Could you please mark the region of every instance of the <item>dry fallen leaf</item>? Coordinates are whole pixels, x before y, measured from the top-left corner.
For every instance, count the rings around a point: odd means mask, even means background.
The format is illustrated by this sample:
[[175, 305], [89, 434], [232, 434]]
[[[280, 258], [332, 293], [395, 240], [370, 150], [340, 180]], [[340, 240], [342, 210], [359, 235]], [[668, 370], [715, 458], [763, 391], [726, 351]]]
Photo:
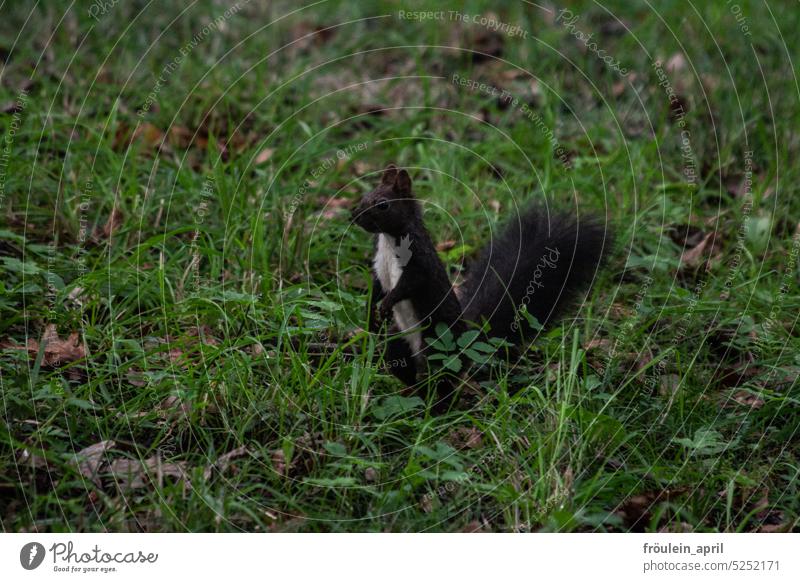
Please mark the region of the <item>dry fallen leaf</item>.
[[123, 213], [119, 208], [115, 206], [109, 216], [101, 231], [104, 238], [110, 238], [115, 230], [116, 230], [122, 225], [123, 219]]
[[[493, 57], [499, 57], [503, 55], [505, 39], [503, 35], [496, 31], [488, 28], [470, 29], [468, 41], [469, 48], [473, 51], [472, 56], [473, 63], [480, 63], [486, 61], [494, 61]], [[500, 21], [499, 17], [495, 14], [490, 12], [484, 15], [488, 20]]]
[[190, 402], [186, 402], [178, 396], [173, 395], [167, 397], [159, 404], [158, 409], [160, 411], [169, 414], [175, 414], [180, 417], [186, 418], [192, 410], [192, 406]]
[[670, 397], [674, 395], [680, 386], [681, 379], [679, 375], [675, 374], [665, 374], [660, 377], [659, 394], [662, 396], [666, 396]]
[[273, 451], [271, 456], [271, 460], [273, 467], [277, 473], [281, 476], [287, 476], [287, 466], [283, 450], [278, 449]]
[[583, 347], [587, 351], [597, 349], [605, 352], [609, 352], [612, 348], [613, 344], [611, 340], [606, 338], [593, 338]]
[[301, 514], [297, 515], [292, 515], [287, 512], [281, 512], [281, 515], [285, 517], [289, 516], [290, 518], [283, 521], [276, 521], [269, 526], [268, 531], [279, 533], [284, 533], [297, 532], [307, 523], [307, 518]]
[[306, 432], [294, 441], [294, 449], [289, 463], [282, 449], [276, 449], [271, 452], [271, 462], [275, 472], [284, 477], [291, 475], [297, 477], [309, 474], [318, 463], [320, 457], [326, 455], [324, 446], [327, 441], [320, 432], [312, 433]]
[[122, 490], [131, 490], [145, 487], [152, 481], [162, 485], [165, 477], [171, 477], [183, 482], [185, 487], [189, 487], [190, 483], [186, 474], [185, 463], [163, 463], [160, 457], [157, 455], [142, 462], [135, 459], [117, 459], [111, 463], [109, 471], [114, 477]]
[[19, 113], [23, 110], [19, 102], [12, 100], [0, 105], [0, 113], [7, 114], [12, 114]]
[[331, 40], [337, 31], [335, 27], [331, 26], [316, 25], [306, 21], [302, 21], [290, 29], [291, 40], [290, 47], [292, 51], [303, 51], [309, 48], [313, 45], [320, 46]]
[[785, 532], [790, 530], [790, 525], [786, 519], [784, 512], [776, 509], [771, 506], [769, 499], [769, 487], [764, 487], [758, 491], [758, 497], [749, 509], [756, 511], [755, 517], [760, 523], [758, 530], [760, 532], [778, 532], [783, 531]]
[[694, 527], [690, 524], [686, 522], [680, 521], [674, 521], [676, 522], [671, 522], [659, 528], [658, 531], [660, 533], [691, 533], [694, 531]]
[[114, 440], [105, 440], [89, 446], [81, 450], [77, 453], [74, 461], [77, 465], [80, 472], [83, 476], [92, 481], [99, 486], [98, 471], [99, 467], [103, 463], [106, 452], [115, 446]]
[[703, 239], [694, 247], [683, 252], [680, 258], [680, 262], [683, 266], [692, 267], [697, 267], [705, 263], [706, 269], [710, 268], [709, 263], [710, 259], [715, 252], [715, 246], [716, 232], [712, 231], [705, 235]]
[[564, 490], [571, 493], [573, 489], [574, 483], [574, 471], [572, 466], [567, 466], [563, 474], [563, 482], [562, 486]]
[[168, 139], [169, 143], [173, 146], [180, 149], [187, 149], [194, 147], [203, 150], [207, 148], [208, 144], [208, 134], [206, 129], [201, 127], [194, 131], [182, 126], [173, 125], [169, 128]]
[[200, 337], [203, 344], [213, 346], [218, 346], [219, 342], [213, 335], [213, 330], [207, 325], [203, 325], [196, 327], [190, 327], [185, 334], [190, 337]]
[[685, 493], [687, 488], [679, 487], [674, 489], [667, 489], [659, 491], [649, 491], [629, 498], [619, 506], [616, 512], [623, 520], [630, 531], [643, 531], [650, 521], [652, 517], [652, 511], [659, 504], [673, 499]]
[[482, 524], [477, 520], [473, 520], [466, 525], [461, 531], [463, 533], [478, 533], [482, 532]]
[[684, 71], [686, 68], [687, 62], [685, 56], [679, 52], [672, 55], [667, 61], [664, 66], [665, 70], [670, 73], [678, 73]]
[[734, 394], [734, 400], [740, 404], [756, 409], [763, 407], [765, 403], [763, 399], [745, 390], [740, 390]]
[[353, 163], [353, 167], [357, 176], [364, 176], [372, 171], [372, 166], [368, 163], [362, 160], [358, 160]]
[[143, 387], [147, 385], [147, 381], [146, 377], [141, 369], [131, 367], [126, 373], [126, 378], [128, 382], [132, 385], [136, 387]]
[[331, 198], [326, 201], [324, 209], [320, 215], [323, 220], [330, 220], [335, 218], [338, 216], [347, 214], [347, 209], [352, 203], [351, 198], [339, 197], [337, 198]]
[[206, 468], [203, 475], [204, 479], [207, 480], [211, 477], [215, 470], [221, 475], [226, 471], [233, 459], [249, 455], [249, 449], [245, 446], [241, 446], [222, 455], [213, 463]]
[[165, 136], [163, 131], [151, 123], [145, 122], [132, 129], [124, 123], [120, 125], [116, 133], [113, 148], [118, 151], [124, 150], [131, 146], [134, 142], [139, 142], [148, 147], [153, 149], [163, 147]]
[[681, 53], [674, 53], [664, 64], [664, 69], [669, 76], [673, 89], [674, 95], [669, 99], [670, 119], [676, 121], [689, 111], [689, 101], [687, 92], [694, 85], [694, 77], [689, 67], [685, 56]]
[[656, 502], [657, 496], [650, 494], [632, 496], [623, 504], [617, 512], [629, 528], [637, 530], [644, 527], [650, 519], [650, 512]]
[[17, 452], [16, 459], [17, 463], [21, 466], [26, 466], [32, 470], [47, 469], [49, 465], [46, 459], [42, 456], [38, 455], [27, 448]]
[[764, 519], [766, 516], [766, 511], [769, 507], [769, 487], [762, 487], [758, 492], [758, 498], [754, 501], [751, 509], [759, 511], [756, 515], [759, 519]]
[[[85, 358], [85, 349], [80, 340], [78, 332], [73, 332], [65, 339], [58, 338], [56, 324], [48, 324], [42, 336], [42, 342], [44, 346], [44, 354], [41, 366], [48, 367], [56, 367]], [[40, 350], [40, 342], [34, 339], [29, 339], [26, 345], [12, 344], [8, 342], [0, 342], [0, 349], [15, 349], [28, 351], [32, 359], [36, 358]]]
[[87, 298], [85, 294], [85, 289], [79, 286], [75, 286], [68, 294], [67, 299], [73, 303], [78, 307], [83, 307], [85, 304]]
[[258, 154], [255, 158], [254, 162], [257, 166], [266, 162], [274, 155], [275, 149], [273, 148], [266, 148], [261, 151]]
[[[675, 224], [668, 227], [666, 231], [672, 241], [677, 245], [684, 248], [692, 248], [700, 244], [707, 233], [701, 228], [692, 224], [684, 223], [682, 224]], [[690, 221], [694, 218], [690, 216]]]
[[717, 89], [720, 85], [720, 78], [712, 74], [705, 73], [700, 76], [703, 87], [706, 92], [711, 93]]
[[343, 197], [335, 197], [327, 200], [326, 202], [327, 206], [335, 208], [346, 208], [352, 205], [353, 201], [349, 198]]
[[765, 524], [759, 527], [758, 532], [761, 533], [785, 533], [790, 531], [789, 523], [779, 523], [777, 524]]
[[482, 444], [482, 438], [483, 434], [475, 427], [458, 427], [449, 433], [446, 439], [453, 447], [460, 450], [466, 448], [472, 449], [479, 448]]

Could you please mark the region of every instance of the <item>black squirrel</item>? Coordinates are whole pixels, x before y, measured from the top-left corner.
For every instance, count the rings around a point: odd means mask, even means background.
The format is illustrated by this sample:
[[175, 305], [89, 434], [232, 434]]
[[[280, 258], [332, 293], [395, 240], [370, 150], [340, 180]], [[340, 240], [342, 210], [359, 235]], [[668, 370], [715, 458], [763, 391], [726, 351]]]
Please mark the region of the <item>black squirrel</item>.
[[[407, 171], [391, 164], [384, 170], [379, 186], [364, 196], [352, 213], [352, 222], [376, 236], [373, 264], [373, 290], [369, 307], [370, 332], [380, 329], [374, 308], [380, 300], [380, 320], [391, 321], [389, 332], [400, 337], [389, 341], [385, 358], [389, 371], [410, 387], [415, 384], [426, 354], [425, 337], [436, 337], [436, 324], [445, 323], [457, 338], [471, 325], [484, 326], [489, 336], [502, 337], [519, 346], [536, 333], [533, 325], [520, 313], [523, 307], [543, 326], [553, 322], [590, 284], [605, 258], [610, 239], [607, 229], [592, 218], [580, 221], [565, 213], [549, 213], [534, 204], [506, 224], [499, 235], [481, 251], [477, 260], [469, 267], [463, 284], [456, 293], [424, 223], [420, 204], [413, 195], [411, 179]], [[446, 383], [437, 389], [445, 399], [452, 391], [452, 386]]]

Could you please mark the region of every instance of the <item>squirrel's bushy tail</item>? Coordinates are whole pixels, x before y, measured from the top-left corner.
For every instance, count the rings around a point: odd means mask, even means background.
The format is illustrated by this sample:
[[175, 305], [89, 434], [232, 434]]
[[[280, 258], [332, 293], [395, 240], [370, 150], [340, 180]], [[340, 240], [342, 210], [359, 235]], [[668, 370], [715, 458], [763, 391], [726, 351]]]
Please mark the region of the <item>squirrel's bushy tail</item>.
[[506, 224], [484, 248], [475, 262], [469, 267], [465, 281], [459, 293], [465, 320], [480, 323], [488, 321], [490, 325], [489, 335], [504, 337], [514, 342], [534, 335], [526, 317], [520, 312], [523, 306], [543, 325], [554, 321], [591, 283], [598, 272], [611, 246], [611, 236], [607, 226], [593, 219], [560, 212], [556, 213], [535, 205], [528, 208]]

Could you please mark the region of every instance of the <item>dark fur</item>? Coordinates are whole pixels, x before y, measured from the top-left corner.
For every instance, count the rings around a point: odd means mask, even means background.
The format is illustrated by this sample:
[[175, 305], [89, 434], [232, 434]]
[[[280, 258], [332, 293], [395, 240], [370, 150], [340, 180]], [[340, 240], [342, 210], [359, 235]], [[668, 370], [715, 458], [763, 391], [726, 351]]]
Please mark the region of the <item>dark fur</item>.
[[[370, 306], [371, 329], [376, 332], [378, 321], [375, 317], [375, 308], [380, 300], [379, 314], [382, 321], [391, 319], [392, 309], [399, 301], [410, 300], [422, 325], [422, 338], [435, 336], [436, 323], [445, 323], [457, 337], [464, 331], [460, 304], [454, 292], [446, 270], [424, 225], [421, 209], [411, 190], [411, 181], [407, 172], [390, 165], [385, 171], [379, 186], [363, 198], [353, 213], [353, 221], [359, 226], [376, 235], [376, 252], [378, 236], [382, 233], [393, 238], [395, 246], [400, 246], [402, 237], [410, 238], [410, 257], [396, 286], [387, 293], [376, 276], [373, 276], [373, 291]], [[424, 359], [425, 343], [420, 354], [414, 354], [405, 340], [400, 337], [392, 337], [389, 342], [385, 359], [389, 364], [389, 371], [408, 385], [414, 385], [417, 374], [417, 363]], [[448, 400], [453, 387], [445, 382], [436, 387], [441, 400]], [[393, 322], [389, 328], [390, 334], [398, 334]]]
[[[531, 206], [519, 214], [518, 219], [510, 220], [500, 231], [500, 235], [489, 242], [469, 269], [460, 295], [465, 320], [476, 322], [489, 321], [490, 335], [504, 337], [512, 341], [523, 341], [533, 335], [526, 318], [517, 313], [525, 300], [527, 309], [543, 326], [556, 320], [591, 283], [602, 264], [610, 245], [610, 234], [603, 225], [587, 217], [580, 221], [570, 214], [548, 212], [543, 207]], [[519, 329], [512, 327], [516, 320]]]
[[[377, 277], [373, 277], [373, 293], [370, 304], [371, 330], [378, 331], [375, 308], [380, 300], [380, 315], [383, 320], [391, 318], [392, 308], [401, 300], [410, 299], [423, 326], [423, 337], [435, 336], [435, 325], [440, 322], [447, 324], [457, 338], [466, 328], [465, 321], [480, 324], [489, 323], [489, 335], [504, 337], [518, 344], [533, 335], [527, 320], [517, 313], [528, 294], [527, 309], [543, 326], [554, 321], [590, 284], [601, 265], [610, 240], [608, 231], [601, 225], [588, 219], [580, 221], [568, 214], [552, 214], [534, 205], [504, 226], [500, 235], [489, 243], [469, 270], [458, 298], [454, 292], [446, 270], [424, 225], [420, 205], [413, 195], [410, 176], [391, 164], [384, 172], [379, 186], [363, 198], [353, 213], [353, 221], [370, 233], [392, 235], [397, 246], [405, 235], [411, 239], [411, 255], [395, 288], [386, 293]], [[389, 371], [408, 385], [414, 385], [417, 377], [417, 363], [424, 354], [412, 354], [409, 344], [401, 337], [391, 337], [385, 359], [389, 365]], [[453, 382], [445, 380], [436, 387], [442, 400], [449, 400]], [[390, 334], [397, 334], [397, 328], [391, 323]], [[558, 261], [552, 260], [557, 252]]]

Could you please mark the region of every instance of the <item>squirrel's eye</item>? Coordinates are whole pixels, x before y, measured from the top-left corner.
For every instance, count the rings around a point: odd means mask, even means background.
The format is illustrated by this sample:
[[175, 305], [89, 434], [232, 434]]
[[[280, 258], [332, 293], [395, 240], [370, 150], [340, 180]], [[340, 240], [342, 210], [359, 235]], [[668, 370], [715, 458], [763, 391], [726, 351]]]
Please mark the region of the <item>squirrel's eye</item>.
[[380, 210], [387, 210], [389, 206], [389, 202], [385, 199], [381, 199], [380, 201], [376, 203], [376, 207]]

